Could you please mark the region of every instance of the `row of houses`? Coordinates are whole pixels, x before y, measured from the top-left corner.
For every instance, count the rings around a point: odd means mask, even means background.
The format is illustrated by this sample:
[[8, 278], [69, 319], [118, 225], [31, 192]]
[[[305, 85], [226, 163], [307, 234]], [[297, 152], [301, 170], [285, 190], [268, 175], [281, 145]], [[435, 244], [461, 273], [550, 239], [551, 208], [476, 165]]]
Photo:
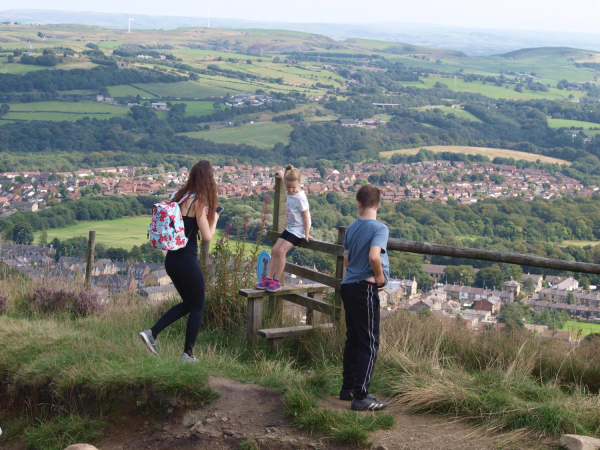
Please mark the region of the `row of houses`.
[[[469, 163], [439, 160], [396, 165], [374, 163], [346, 164], [339, 169], [329, 168], [325, 172], [312, 168], [302, 168], [304, 188], [308, 194], [318, 195], [337, 192], [343, 195], [352, 195], [361, 179], [380, 185], [384, 202], [393, 202], [419, 200], [446, 202], [451, 198], [462, 204], [470, 204], [487, 197], [520, 196], [529, 201], [536, 197], [559, 198], [565, 195], [589, 196], [598, 192], [599, 188], [594, 185], [585, 187], [579, 182], [559, 172], [553, 175], [534, 169], [521, 169], [508, 165]], [[0, 216], [10, 215], [17, 210], [34, 212], [43, 207], [49, 199], [79, 199], [84, 188], [98, 186], [102, 195], [165, 195], [173, 192], [187, 180], [188, 169], [184, 167], [168, 172], [162, 167], [152, 168], [142, 165], [138, 167], [132, 166], [102, 167], [58, 173], [40, 172], [7, 172], [0, 175], [0, 182], [7, 188], [0, 193]], [[274, 190], [274, 173], [282, 167], [242, 165], [215, 167], [215, 179], [219, 186], [218, 195], [240, 198], [251, 195], [257, 195]]]

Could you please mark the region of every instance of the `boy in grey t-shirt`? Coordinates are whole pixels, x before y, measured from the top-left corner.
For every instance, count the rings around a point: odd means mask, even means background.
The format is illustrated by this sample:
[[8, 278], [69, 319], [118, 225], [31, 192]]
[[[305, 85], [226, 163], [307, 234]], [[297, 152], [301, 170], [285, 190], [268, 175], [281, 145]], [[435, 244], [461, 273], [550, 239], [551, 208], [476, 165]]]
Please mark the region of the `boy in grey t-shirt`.
[[389, 278], [389, 262], [386, 249], [389, 235], [389, 228], [376, 220], [381, 196], [379, 189], [371, 185], [365, 185], [358, 190], [356, 197], [360, 217], [349, 226], [344, 241], [344, 251], [346, 274], [341, 286], [341, 295], [344, 306], [347, 330], [343, 361], [343, 384], [340, 393], [341, 400], [352, 400], [351, 410], [361, 411], [375, 411], [384, 409], [388, 404], [377, 400], [374, 396], [368, 395], [371, 378], [376, 360], [379, 344], [380, 302], [377, 289], [386, 285]]

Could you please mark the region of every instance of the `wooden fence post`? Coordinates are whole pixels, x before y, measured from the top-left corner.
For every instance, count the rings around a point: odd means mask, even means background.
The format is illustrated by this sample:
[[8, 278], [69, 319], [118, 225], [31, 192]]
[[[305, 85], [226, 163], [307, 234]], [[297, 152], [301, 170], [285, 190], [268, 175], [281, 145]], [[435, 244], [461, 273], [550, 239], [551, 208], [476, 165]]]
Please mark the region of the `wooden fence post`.
[[276, 177], [275, 180], [274, 206], [273, 215], [273, 230], [281, 233], [286, 229], [287, 225], [286, 193], [284, 187], [284, 180]]
[[[335, 322], [339, 324], [341, 316], [341, 308], [342, 304], [341, 297], [341, 293], [340, 289], [336, 289], [335, 292], [334, 307], [335, 305]], [[336, 268], [335, 277], [341, 281], [343, 280], [345, 273], [344, 256], [336, 256]], [[347, 229], [346, 227], [339, 227], [338, 232], [338, 239], [337, 244], [343, 246], [346, 233]]]
[[[274, 205], [273, 214], [273, 225], [272, 229], [278, 233], [283, 232], [287, 226], [287, 210], [286, 206], [287, 200], [283, 179], [275, 177]], [[283, 319], [283, 307], [284, 301], [271, 296], [272, 297], [268, 297], [267, 308], [269, 321], [273, 321], [278, 324]], [[284, 277], [282, 277], [281, 284], [284, 285]]]
[[208, 262], [210, 250], [210, 244], [209, 242], [201, 241], [200, 244], [200, 258], [201, 266], [203, 270], [207, 270], [208, 266]]
[[95, 246], [95, 231], [90, 231], [89, 234], [87, 256], [86, 270], [85, 277], [85, 281], [84, 285], [86, 290], [91, 290], [91, 278], [92, 266], [94, 258]]
[[249, 298], [247, 304], [247, 328], [246, 326], [247, 339], [251, 342], [256, 342], [258, 336], [257, 334], [258, 330], [262, 328], [263, 312], [263, 298]]

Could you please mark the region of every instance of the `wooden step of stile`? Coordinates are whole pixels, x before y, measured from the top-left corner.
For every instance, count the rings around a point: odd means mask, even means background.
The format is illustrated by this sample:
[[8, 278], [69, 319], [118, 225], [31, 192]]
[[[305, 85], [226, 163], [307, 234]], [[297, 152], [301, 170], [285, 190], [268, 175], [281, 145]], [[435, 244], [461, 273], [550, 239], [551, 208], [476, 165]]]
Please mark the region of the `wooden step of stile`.
[[331, 289], [331, 288], [325, 285], [317, 283], [309, 284], [297, 286], [291, 285], [283, 285], [280, 290], [276, 292], [269, 292], [265, 290], [251, 289], [239, 289], [239, 295], [249, 298], [272, 297], [278, 297], [295, 294], [324, 293]]
[[324, 323], [326, 324], [311, 325], [307, 325], [290, 327], [267, 329], [262, 329], [257, 332], [259, 336], [264, 337], [268, 339], [274, 339], [281, 338], [303, 334], [308, 333], [316, 329], [333, 329], [333, 323]]

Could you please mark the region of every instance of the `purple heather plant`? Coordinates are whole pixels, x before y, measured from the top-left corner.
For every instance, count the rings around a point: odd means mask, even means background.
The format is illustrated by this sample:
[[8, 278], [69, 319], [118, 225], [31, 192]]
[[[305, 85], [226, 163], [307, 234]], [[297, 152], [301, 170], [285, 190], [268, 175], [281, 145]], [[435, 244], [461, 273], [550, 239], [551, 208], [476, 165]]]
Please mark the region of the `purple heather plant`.
[[61, 289], [56, 289], [45, 287], [39, 287], [34, 291], [32, 301], [38, 311], [44, 314], [52, 314], [70, 310], [75, 317], [84, 317], [102, 310], [97, 294], [85, 291], [77, 293]]
[[103, 305], [100, 302], [96, 293], [85, 291], [81, 291], [77, 296], [75, 304], [75, 315], [80, 317], [84, 317], [101, 311]]

